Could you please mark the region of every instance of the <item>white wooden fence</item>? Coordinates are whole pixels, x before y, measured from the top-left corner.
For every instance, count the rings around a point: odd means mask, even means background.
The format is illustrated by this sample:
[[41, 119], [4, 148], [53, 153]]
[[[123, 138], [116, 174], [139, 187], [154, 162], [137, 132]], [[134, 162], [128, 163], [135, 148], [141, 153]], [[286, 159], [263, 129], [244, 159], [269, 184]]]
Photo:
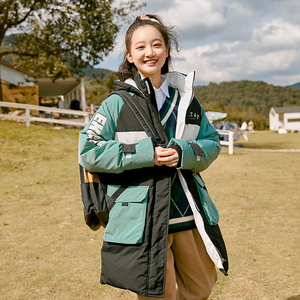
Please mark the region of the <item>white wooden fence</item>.
[[[14, 103], [10, 102], [4, 102], [0, 101], [0, 107], [7, 107], [19, 109], [21, 110], [25, 110], [25, 116], [17, 115], [4, 114], [0, 114], [0, 118], [25, 120], [26, 126], [30, 128], [30, 122], [36, 121], [38, 122], [42, 122], [59, 124], [75, 126], [80, 126], [84, 127], [89, 121], [90, 113], [81, 111], [66, 109], [62, 109], [51, 107], [40, 106], [27, 104]], [[47, 114], [56, 113], [67, 115], [82, 116], [81, 120], [73, 119], [65, 119], [42, 117], [31, 116], [30, 112], [31, 110], [40, 111], [46, 112]]]
[[[8, 102], [4, 102], [0, 101], [0, 107], [8, 107], [20, 109], [25, 109], [25, 116], [12, 115], [6, 114], [0, 114], [0, 118], [13, 119], [25, 120], [27, 127], [30, 127], [30, 122], [36, 121], [39, 122], [43, 122], [59, 124], [75, 126], [81, 126], [83, 127], [89, 122], [91, 113], [87, 112], [66, 109], [62, 109], [51, 107], [39, 106], [35, 105], [14, 103]], [[31, 116], [30, 111], [32, 110], [39, 111], [43, 111], [49, 113], [56, 113], [68, 115], [73, 115], [82, 116], [84, 120], [68, 119], [48, 118]], [[224, 130], [218, 130], [219, 133], [223, 135], [228, 135], [228, 141], [220, 141], [221, 145], [228, 146], [228, 153], [233, 155], [233, 132]]]
[[226, 141], [222, 140], [220, 141], [221, 145], [223, 145], [228, 146], [228, 152], [229, 154], [233, 154], [233, 141], [234, 143], [233, 135], [233, 131], [219, 130], [218, 129], [219, 134], [226, 135], [228, 135], [228, 140]]

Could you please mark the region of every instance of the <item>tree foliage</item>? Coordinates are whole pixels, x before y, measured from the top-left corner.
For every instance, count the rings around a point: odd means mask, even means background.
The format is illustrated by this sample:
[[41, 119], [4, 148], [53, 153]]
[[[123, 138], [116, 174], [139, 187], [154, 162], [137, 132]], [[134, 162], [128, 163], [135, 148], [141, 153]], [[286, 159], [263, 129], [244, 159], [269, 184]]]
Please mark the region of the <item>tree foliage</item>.
[[[96, 65], [113, 49], [115, 37], [122, 23], [130, 13], [140, 8], [135, 0], [128, 1], [115, 8], [115, 0], [5, 0], [0, 2], [0, 59], [9, 57], [13, 64], [35, 73], [38, 76], [46, 76], [54, 79], [67, 77], [73, 74], [80, 74], [80, 70], [89, 64]], [[6, 35], [17, 33], [10, 41], [8, 45], [2, 44]]]
[[261, 81], [252, 81], [242, 80], [244, 81], [224, 82], [219, 84], [211, 83], [207, 86], [199, 86], [195, 88], [195, 96], [200, 100], [206, 111], [210, 110], [215, 111], [226, 112], [228, 115], [227, 120], [232, 121], [236, 121], [240, 123], [245, 120], [248, 121], [252, 119], [256, 125], [256, 129], [266, 129], [268, 125], [268, 116], [269, 112], [272, 107], [300, 106], [300, 89], [289, 87], [274, 86]]
[[113, 90], [114, 84], [114, 80], [116, 80], [118, 76], [117, 72], [105, 71], [102, 73], [104, 78], [100, 78], [95, 74], [92, 79], [87, 80], [85, 83], [86, 98], [87, 102], [88, 105], [93, 104], [96, 106], [100, 106], [101, 104]]

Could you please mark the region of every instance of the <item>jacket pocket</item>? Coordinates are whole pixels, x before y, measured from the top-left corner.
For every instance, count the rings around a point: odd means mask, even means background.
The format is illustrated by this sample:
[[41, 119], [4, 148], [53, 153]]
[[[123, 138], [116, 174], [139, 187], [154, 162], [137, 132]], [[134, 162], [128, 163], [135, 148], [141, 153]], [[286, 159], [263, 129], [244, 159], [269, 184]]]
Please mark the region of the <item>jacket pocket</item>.
[[[109, 218], [103, 238], [104, 241], [113, 243], [130, 244], [137, 244], [142, 242], [145, 225], [149, 186], [130, 186], [115, 200], [115, 204], [109, 213]], [[116, 186], [108, 185], [107, 193], [110, 197], [120, 186]]]
[[210, 225], [217, 225], [219, 221], [219, 215], [218, 211], [211, 198], [205, 186], [205, 182], [203, 180], [199, 175], [194, 176], [198, 191], [203, 209], [206, 217]]

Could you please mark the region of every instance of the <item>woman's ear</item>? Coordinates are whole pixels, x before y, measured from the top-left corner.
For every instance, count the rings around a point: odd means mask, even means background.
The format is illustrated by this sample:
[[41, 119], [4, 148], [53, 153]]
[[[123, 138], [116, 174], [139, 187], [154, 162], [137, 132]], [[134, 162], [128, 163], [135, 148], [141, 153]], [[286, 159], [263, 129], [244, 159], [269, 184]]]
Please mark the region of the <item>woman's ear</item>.
[[133, 63], [133, 59], [131, 55], [127, 50], [126, 53], [126, 57], [129, 63]]
[[169, 46], [166, 46], [166, 57], [170, 56], [169, 55]]

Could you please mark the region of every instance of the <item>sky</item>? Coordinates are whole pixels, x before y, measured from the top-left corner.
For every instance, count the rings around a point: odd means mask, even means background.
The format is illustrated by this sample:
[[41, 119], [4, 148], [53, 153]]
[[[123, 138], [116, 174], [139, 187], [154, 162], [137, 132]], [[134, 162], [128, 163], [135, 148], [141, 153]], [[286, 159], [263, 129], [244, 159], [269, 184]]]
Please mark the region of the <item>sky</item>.
[[[287, 86], [300, 82], [300, 0], [170, 0], [166, 1], [158, 0], [149, 0], [146, 7], [141, 10], [141, 14], [151, 13], [160, 15], [167, 25], [176, 26], [181, 50], [173, 54], [173, 62], [172, 69], [186, 74], [196, 71], [195, 85], [206, 85], [212, 82], [216, 83], [241, 80], [262, 81], [272, 85]], [[101, 64], [96, 67], [117, 71], [119, 65], [123, 58], [124, 48], [124, 36], [128, 25], [124, 25], [117, 36], [115, 49]]]

